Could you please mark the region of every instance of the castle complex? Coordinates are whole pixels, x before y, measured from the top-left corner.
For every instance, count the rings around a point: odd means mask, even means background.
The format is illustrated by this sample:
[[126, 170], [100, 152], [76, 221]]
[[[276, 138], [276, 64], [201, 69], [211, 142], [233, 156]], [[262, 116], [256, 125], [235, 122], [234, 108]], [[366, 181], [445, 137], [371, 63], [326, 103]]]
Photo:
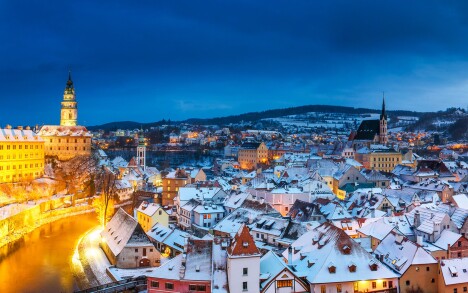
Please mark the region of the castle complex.
[[67, 160], [80, 155], [89, 156], [91, 153], [91, 133], [85, 128], [87, 127], [77, 125], [77, 119], [78, 115], [76, 97], [73, 82], [71, 78], [71, 74], [70, 74], [64, 91], [63, 100], [61, 103], [61, 116], [60, 125], [45, 125], [40, 129], [39, 134], [43, 139], [45, 144], [45, 156], [53, 156], [60, 160]]

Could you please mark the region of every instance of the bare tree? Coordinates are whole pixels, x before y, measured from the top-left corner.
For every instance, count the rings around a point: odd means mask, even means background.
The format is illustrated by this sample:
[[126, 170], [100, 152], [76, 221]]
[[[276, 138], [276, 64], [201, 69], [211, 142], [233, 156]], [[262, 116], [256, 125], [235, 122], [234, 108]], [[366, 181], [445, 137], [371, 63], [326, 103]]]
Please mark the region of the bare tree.
[[117, 176], [113, 172], [107, 169], [103, 169], [102, 172], [97, 174], [95, 180], [96, 186], [101, 195], [94, 199], [93, 204], [96, 210], [99, 219], [101, 224], [105, 226], [113, 213], [114, 207], [114, 202], [117, 198], [117, 184], [116, 186]]
[[99, 171], [99, 163], [97, 158], [93, 155], [94, 156], [77, 156], [67, 161], [60, 163], [60, 169], [58, 173], [59, 177], [64, 181], [66, 185], [67, 193], [71, 194], [75, 194], [79, 190], [86, 190], [90, 191], [88, 195], [93, 195], [94, 191], [93, 189], [94, 183], [95, 174]]

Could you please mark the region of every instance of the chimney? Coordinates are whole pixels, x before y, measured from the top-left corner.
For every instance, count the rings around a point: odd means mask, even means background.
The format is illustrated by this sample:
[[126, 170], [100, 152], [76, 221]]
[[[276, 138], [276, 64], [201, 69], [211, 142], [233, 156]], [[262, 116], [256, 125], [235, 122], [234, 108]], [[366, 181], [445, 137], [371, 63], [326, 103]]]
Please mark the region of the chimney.
[[416, 227], [416, 228], [420, 226], [421, 224], [420, 214], [419, 211], [416, 211], [414, 217], [414, 227]]
[[417, 237], [417, 243], [419, 246], [423, 246], [423, 237], [419, 235]]
[[288, 266], [291, 267], [292, 267], [292, 262], [293, 264], [292, 257], [292, 246], [289, 246], [288, 249]]
[[23, 130], [23, 126], [17, 126], [17, 130]]

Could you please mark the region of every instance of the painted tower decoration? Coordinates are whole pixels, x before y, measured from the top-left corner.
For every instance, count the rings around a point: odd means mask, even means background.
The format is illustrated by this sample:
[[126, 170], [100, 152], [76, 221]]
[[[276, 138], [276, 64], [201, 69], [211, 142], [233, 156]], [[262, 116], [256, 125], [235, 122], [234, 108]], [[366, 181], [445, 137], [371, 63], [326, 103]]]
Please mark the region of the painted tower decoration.
[[387, 126], [387, 117], [385, 109], [385, 97], [383, 97], [382, 110], [380, 117], [380, 123], [379, 142], [381, 144], [386, 144], [388, 143]]
[[146, 166], [146, 147], [143, 132], [143, 130], [141, 129], [138, 135], [138, 139], [137, 156], [137, 164], [142, 167], [145, 172]]
[[61, 117], [60, 126], [77, 126], [77, 105], [74, 87], [71, 77], [71, 73], [69, 71], [69, 77], [65, 89], [63, 97], [63, 101], [61, 103]]

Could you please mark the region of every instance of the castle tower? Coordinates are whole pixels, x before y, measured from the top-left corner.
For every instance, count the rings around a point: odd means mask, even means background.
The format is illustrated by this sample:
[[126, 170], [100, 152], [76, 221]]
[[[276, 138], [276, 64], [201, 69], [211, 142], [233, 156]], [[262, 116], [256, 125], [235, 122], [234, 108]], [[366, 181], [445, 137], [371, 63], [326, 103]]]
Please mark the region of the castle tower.
[[141, 129], [138, 135], [137, 157], [137, 165], [141, 166], [145, 171], [146, 167], [146, 147], [143, 132], [143, 130]]
[[385, 107], [385, 99], [383, 95], [382, 110], [380, 117], [380, 123], [379, 142], [381, 144], [386, 144], [388, 143], [387, 126], [387, 117]]
[[69, 77], [64, 91], [63, 100], [61, 103], [61, 117], [60, 126], [77, 126], [77, 105], [74, 87], [71, 78], [71, 74], [69, 71]]

